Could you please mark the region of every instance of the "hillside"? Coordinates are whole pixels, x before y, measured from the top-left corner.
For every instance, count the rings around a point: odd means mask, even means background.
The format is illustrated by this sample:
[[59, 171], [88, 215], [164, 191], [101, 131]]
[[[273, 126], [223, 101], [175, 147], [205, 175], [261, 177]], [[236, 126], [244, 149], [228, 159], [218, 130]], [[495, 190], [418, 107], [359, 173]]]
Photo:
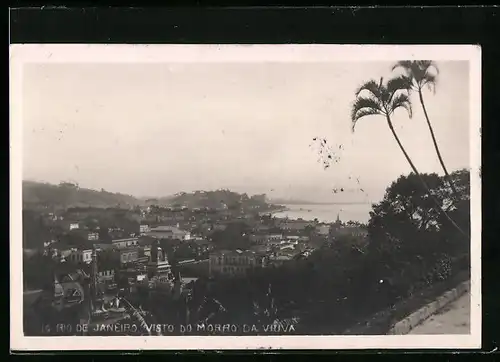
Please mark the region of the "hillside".
[[85, 188], [81, 188], [76, 185], [68, 183], [63, 183], [56, 185], [31, 181], [23, 181], [23, 206], [26, 208], [33, 208], [44, 207], [57, 208], [80, 207], [127, 207], [145, 204], [143, 201], [132, 196], [118, 193], [113, 193], [103, 190], [99, 191]]
[[172, 206], [186, 206], [192, 208], [218, 208], [225, 207], [232, 208], [249, 207], [253, 206], [258, 207], [263, 207], [267, 206], [266, 197], [265, 195], [259, 195], [249, 196], [246, 194], [241, 194], [227, 190], [217, 190], [215, 191], [198, 191], [190, 193], [180, 193], [168, 198], [163, 198], [162, 200]]

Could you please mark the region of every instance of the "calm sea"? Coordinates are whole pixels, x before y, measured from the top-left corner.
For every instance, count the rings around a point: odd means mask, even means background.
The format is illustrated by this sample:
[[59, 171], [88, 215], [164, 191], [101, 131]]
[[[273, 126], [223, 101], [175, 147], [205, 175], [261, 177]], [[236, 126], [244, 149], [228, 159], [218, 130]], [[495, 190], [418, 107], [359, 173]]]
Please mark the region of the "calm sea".
[[337, 218], [337, 214], [343, 222], [350, 221], [355, 221], [365, 223], [369, 221], [369, 213], [371, 210], [371, 204], [354, 204], [308, 205], [307, 204], [301, 205], [295, 204], [297, 205], [284, 205], [289, 210], [273, 213], [273, 216], [280, 218], [298, 219], [301, 218], [305, 220], [313, 220], [317, 218], [319, 222], [334, 222]]

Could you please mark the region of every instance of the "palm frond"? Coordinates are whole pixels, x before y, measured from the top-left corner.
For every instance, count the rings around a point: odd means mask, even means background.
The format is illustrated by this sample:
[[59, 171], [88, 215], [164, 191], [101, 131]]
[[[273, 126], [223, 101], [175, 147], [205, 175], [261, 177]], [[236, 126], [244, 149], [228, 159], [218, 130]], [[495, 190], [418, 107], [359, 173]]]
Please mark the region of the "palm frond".
[[409, 91], [411, 87], [411, 78], [407, 76], [398, 76], [400, 77], [391, 78], [387, 83], [387, 91], [392, 94], [400, 90], [404, 90]]
[[[375, 99], [366, 97], [358, 97], [355, 101], [352, 106], [351, 115], [351, 121], [356, 122], [360, 117], [359, 112], [363, 110], [366, 111], [370, 110], [378, 113], [382, 113], [382, 108], [380, 102]], [[373, 112], [369, 114], [374, 114]]]
[[408, 95], [406, 94], [401, 93], [396, 96], [392, 101], [390, 107], [390, 113], [393, 113], [396, 109], [400, 108], [404, 108], [408, 112], [409, 118], [412, 118], [412, 108], [410, 99]]
[[428, 89], [434, 93], [435, 93], [435, 91], [437, 80], [437, 76], [432, 74], [426, 73], [426, 75], [423, 80], [422, 85], [422, 86], [426, 85]]
[[404, 71], [406, 76], [416, 83], [416, 86], [420, 88], [426, 84], [427, 84], [427, 79], [430, 78], [436, 79], [436, 76], [433, 76], [432, 71], [433, 70], [435, 71], [436, 75], [440, 72], [437, 66], [433, 61], [429, 60], [419, 60], [417, 61], [399, 61], [392, 69], [402, 68]]
[[439, 70], [437, 66], [433, 61], [429, 60], [423, 60], [416, 62], [418, 63], [418, 67], [421, 73], [420, 77], [420, 81], [419, 83], [420, 87], [427, 86], [428, 89], [434, 93], [435, 93], [435, 88], [437, 81], [437, 75], [439, 74]]
[[421, 72], [420, 67], [417, 61], [414, 61], [406, 60], [404, 61], [400, 61], [395, 65], [394, 65], [392, 69], [393, 71], [399, 68], [402, 68], [406, 76], [418, 82], [421, 77]]
[[380, 94], [379, 84], [374, 80], [370, 80], [362, 85], [356, 90], [355, 95], [357, 98], [361, 92], [366, 91], [370, 92], [374, 97], [379, 98]]
[[392, 71], [393, 71], [399, 68], [402, 68], [405, 73], [409, 73], [411, 69], [411, 67], [412, 61], [409, 61], [406, 60], [402, 61], [398, 61], [394, 66], [393, 64]]
[[393, 98], [401, 91], [405, 91], [410, 93], [412, 88], [412, 78], [407, 76], [400, 76], [390, 79], [387, 83], [387, 99], [385, 99], [385, 103], [391, 103]]
[[367, 109], [360, 110], [357, 115], [357, 119], [352, 121], [352, 125], [351, 129], [353, 133], [354, 132], [357, 121], [361, 118], [366, 116], [373, 115], [379, 115], [383, 114], [379, 111], [375, 110], [371, 110], [367, 108]]
[[421, 60], [417, 62], [420, 69], [427, 73], [429, 70], [434, 69], [435, 74], [439, 74], [439, 69], [434, 61], [430, 60]]

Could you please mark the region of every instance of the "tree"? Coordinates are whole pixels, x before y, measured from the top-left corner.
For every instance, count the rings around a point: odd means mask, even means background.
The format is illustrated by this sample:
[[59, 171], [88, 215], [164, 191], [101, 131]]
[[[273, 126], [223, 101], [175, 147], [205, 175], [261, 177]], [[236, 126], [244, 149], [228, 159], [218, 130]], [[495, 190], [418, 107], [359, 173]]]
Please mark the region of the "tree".
[[400, 61], [395, 65], [393, 67], [393, 71], [401, 67], [404, 71], [409, 86], [408, 89], [416, 91], [418, 94], [420, 103], [422, 107], [426, 120], [438, 158], [447, 180], [454, 193], [458, 193], [456, 189], [445, 165], [440, 151], [438, 145], [433, 128], [428, 116], [423, 97], [422, 89], [425, 87], [435, 92], [435, 87], [439, 70], [437, 66], [433, 61], [427, 60], [423, 60], [419, 61]]
[[216, 246], [221, 249], [225, 248], [230, 249], [246, 248], [250, 245], [248, 236], [249, 228], [247, 224], [243, 222], [235, 222], [228, 224], [226, 230], [218, 230], [213, 233], [211, 237]]
[[[468, 220], [459, 216], [464, 215], [464, 210], [468, 212], [467, 203], [468, 191], [463, 192], [463, 197], [458, 199], [451, 195], [444, 179], [435, 174], [422, 174], [421, 176], [430, 187], [430, 191], [424, 187], [417, 176], [413, 173], [407, 176], [401, 176], [387, 188], [384, 198], [381, 202], [373, 205], [368, 226], [370, 242], [368, 248], [370, 254], [376, 258], [378, 264], [388, 265], [390, 269], [403, 271], [408, 267], [435, 260], [440, 255], [464, 251], [462, 243], [456, 243], [457, 230], [450, 225], [441, 213], [437, 212], [430, 197], [431, 192], [442, 205], [448, 205], [448, 209], [459, 222], [462, 229], [468, 229]], [[452, 175], [463, 182], [467, 182], [466, 172], [460, 171]]]
[[50, 231], [49, 227], [46, 226], [43, 220], [42, 215], [35, 211], [29, 210], [23, 210], [22, 214], [23, 220], [23, 248], [32, 249], [43, 249], [45, 241], [50, 241], [52, 237]]
[[39, 253], [30, 258], [24, 257], [23, 264], [23, 282], [26, 287], [33, 289], [51, 290], [53, 288], [54, 276], [54, 272], [56, 269], [56, 264], [50, 256], [46, 256]]
[[[379, 83], [373, 80], [364, 83], [355, 93], [356, 99], [352, 107], [351, 115], [352, 127], [353, 131], [358, 120], [366, 116], [373, 115], [377, 115], [385, 117], [387, 124], [400, 148], [413, 171], [417, 176], [425, 189], [429, 190], [429, 186], [425, 182], [401, 142], [394, 128], [391, 117], [397, 109], [402, 108], [406, 110], [410, 118], [412, 117], [412, 111], [411, 102], [408, 93], [408, 81], [406, 77], [391, 78], [385, 85], [382, 77]], [[439, 203], [432, 194], [429, 195], [438, 211], [442, 213], [449, 221], [455, 227], [465, 236], [466, 235], [448, 214], [444, 211]]]

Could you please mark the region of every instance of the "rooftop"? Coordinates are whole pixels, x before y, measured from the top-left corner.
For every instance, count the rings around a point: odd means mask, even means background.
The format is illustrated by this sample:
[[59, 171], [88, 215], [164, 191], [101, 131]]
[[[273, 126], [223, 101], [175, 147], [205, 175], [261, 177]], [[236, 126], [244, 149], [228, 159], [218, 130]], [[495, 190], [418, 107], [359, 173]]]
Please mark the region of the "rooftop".
[[238, 249], [236, 250], [224, 250], [216, 251], [215, 254], [226, 255], [251, 255], [253, 256], [257, 254], [255, 251], [249, 250], [242, 250]]
[[176, 227], [172, 226], [158, 226], [150, 229], [151, 232], [164, 232], [181, 233], [187, 233], [187, 232]]
[[186, 284], [186, 285], [192, 282], [195, 282], [199, 279], [197, 278], [192, 278], [186, 277], [182, 277], [182, 283]]
[[123, 238], [119, 239], [116, 239], [112, 240], [112, 243], [121, 242], [136, 241], [139, 239], [137, 238]]

